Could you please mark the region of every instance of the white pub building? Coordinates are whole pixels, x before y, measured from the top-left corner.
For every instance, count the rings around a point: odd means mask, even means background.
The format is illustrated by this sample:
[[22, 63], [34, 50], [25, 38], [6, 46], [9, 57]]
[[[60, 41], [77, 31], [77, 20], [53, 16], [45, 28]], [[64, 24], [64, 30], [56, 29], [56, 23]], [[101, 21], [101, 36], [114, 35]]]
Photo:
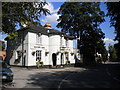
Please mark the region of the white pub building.
[[49, 66], [65, 65], [67, 59], [70, 63], [71, 64], [75, 64], [75, 58], [76, 50], [73, 49], [73, 39], [75, 39], [74, 37], [67, 35], [57, 30], [51, 28], [50, 24], [48, 23], [46, 23], [44, 27], [39, 25], [40, 26], [32, 24], [24, 27], [19, 30], [17, 30], [18, 34], [17, 38], [15, 39], [9, 39], [8, 37], [6, 38], [7, 42], [7, 52], [6, 60], [8, 60], [10, 64], [10, 65], [25, 66], [36, 66], [36, 63], [39, 59], [39, 61], [43, 62], [44, 65]]

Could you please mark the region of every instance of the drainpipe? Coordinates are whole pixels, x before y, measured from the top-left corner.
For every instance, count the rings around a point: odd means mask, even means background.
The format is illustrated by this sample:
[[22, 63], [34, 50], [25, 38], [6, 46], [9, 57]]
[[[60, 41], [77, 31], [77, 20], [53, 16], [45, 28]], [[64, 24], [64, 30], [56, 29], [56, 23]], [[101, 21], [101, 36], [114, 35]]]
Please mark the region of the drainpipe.
[[26, 67], [25, 66], [25, 62], [24, 57], [24, 30], [22, 33], [22, 66]]

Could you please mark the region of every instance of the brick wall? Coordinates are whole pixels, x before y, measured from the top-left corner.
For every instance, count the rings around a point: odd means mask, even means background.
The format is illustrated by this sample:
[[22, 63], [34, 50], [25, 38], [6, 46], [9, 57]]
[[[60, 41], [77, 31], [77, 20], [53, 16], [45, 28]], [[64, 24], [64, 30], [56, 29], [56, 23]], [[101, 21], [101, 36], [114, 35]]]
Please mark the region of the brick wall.
[[3, 59], [4, 60], [6, 56], [6, 51], [0, 51], [0, 55]]

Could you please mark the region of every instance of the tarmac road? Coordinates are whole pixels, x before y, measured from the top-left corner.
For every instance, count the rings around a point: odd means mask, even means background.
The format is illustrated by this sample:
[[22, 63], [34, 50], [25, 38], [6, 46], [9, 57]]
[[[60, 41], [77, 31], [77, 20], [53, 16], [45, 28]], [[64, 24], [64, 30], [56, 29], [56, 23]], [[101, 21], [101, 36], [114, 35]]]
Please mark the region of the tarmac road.
[[116, 64], [108, 63], [107, 64], [101, 65], [88, 66], [76, 67], [67, 67], [59, 69], [44, 69], [46, 68], [40, 69], [29, 69], [17, 67], [13, 67], [11, 68], [14, 73], [14, 79], [13, 84], [15, 85], [5, 87], [8, 88], [33, 88], [50, 89], [55, 88], [59, 90], [65, 88], [120, 88], [120, 83], [119, 78], [120, 78], [118, 70], [120, 71], [120, 64]]

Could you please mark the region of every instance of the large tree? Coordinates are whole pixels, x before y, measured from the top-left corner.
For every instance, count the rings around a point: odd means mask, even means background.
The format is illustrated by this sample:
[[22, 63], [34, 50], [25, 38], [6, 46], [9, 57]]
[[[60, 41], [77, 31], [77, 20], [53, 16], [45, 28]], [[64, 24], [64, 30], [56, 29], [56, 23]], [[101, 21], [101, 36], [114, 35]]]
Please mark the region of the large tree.
[[[117, 52], [120, 53], [120, 7], [120, 2], [107, 2], [107, 4], [106, 2], [108, 11], [107, 15], [111, 17], [110, 18], [111, 26], [115, 27], [115, 31], [116, 35], [115, 40], [119, 41], [118, 42], [117, 47], [119, 47], [119, 48], [116, 49], [118, 49]], [[118, 55], [118, 59], [120, 60], [120, 55]]]
[[6, 33], [10, 33], [16, 30], [17, 25], [19, 25], [21, 28], [22, 24], [23, 23], [30, 22], [39, 21], [39, 18], [42, 14], [47, 15], [49, 12], [49, 10], [42, 7], [48, 3], [44, 2], [2, 2], [2, 30]]
[[117, 56], [115, 47], [111, 45], [109, 45], [108, 48], [109, 50], [108, 51], [110, 55], [109, 59], [110, 57], [110, 61], [117, 61]]
[[5, 47], [5, 42], [0, 40], [0, 51], [4, 51]]
[[[80, 37], [80, 38], [78, 45], [81, 53], [85, 59], [84, 61], [90, 62], [95, 61], [95, 59], [94, 55], [96, 52], [98, 44], [100, 44], [102, 38], [104, 38], [104, 34], [101, 30], [99, 26], [103, 21], [104, 23], [104, 12], [100, 10], [100, 6], [99, 8], [100, 3], [90, 2], [89, 3], [83, 2], [65, 2], [61, 7], [57, 13], [61, 15], [58, 20], [59, 22], [57, 26], [57, 27], [62, 28], [62, 31], [66, 33], [70, 33], [68, 34], [75, 36]], [[103, 46], [104, 48], [104, 45]]]

